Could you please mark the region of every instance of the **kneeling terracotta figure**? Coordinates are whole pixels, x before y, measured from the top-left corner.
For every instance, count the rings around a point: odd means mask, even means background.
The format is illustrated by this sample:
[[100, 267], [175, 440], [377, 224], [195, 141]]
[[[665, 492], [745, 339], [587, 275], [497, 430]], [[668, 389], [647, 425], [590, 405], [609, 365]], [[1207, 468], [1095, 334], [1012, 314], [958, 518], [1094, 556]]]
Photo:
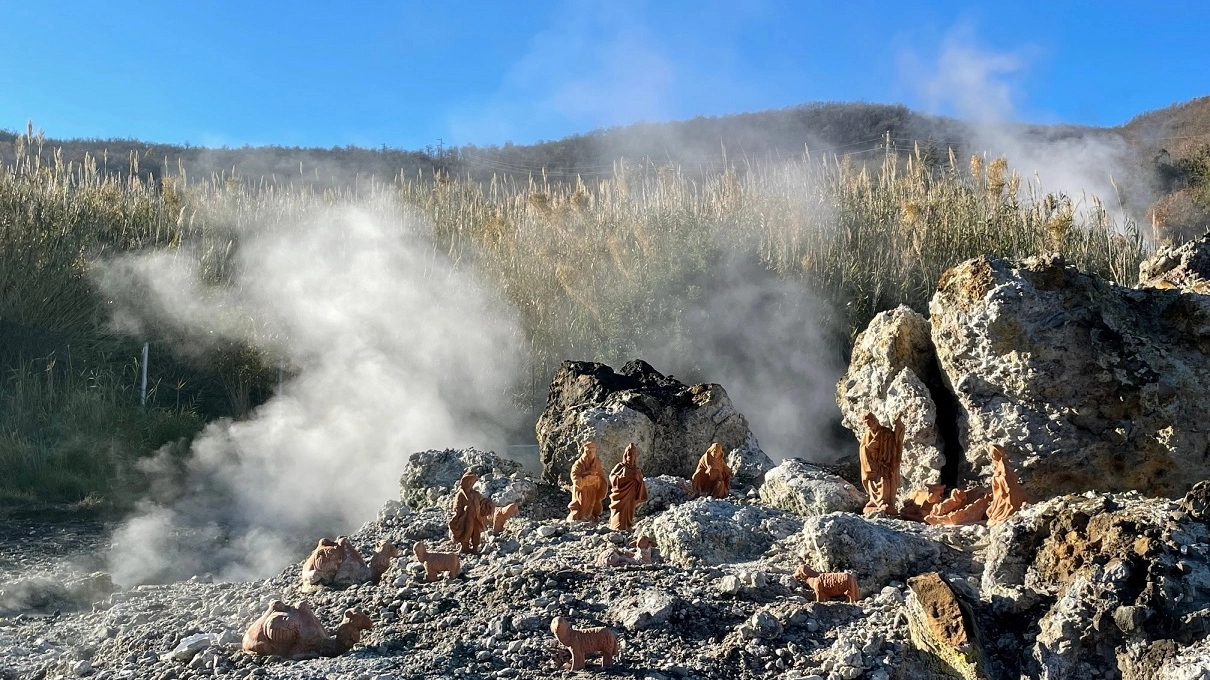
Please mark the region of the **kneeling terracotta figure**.
[[568, 648], [571, 653], [571, 663], [564, 667], [573, 670], [580, 670], [584, 668], [586, 658], [590, 655], [601, 654], [601, 667], [605, 668], [611, 665], [617, 652], [617, 640], [613, 632], [608, 627], [599, 627], [583, 629], [573, 629], [569, 620], [559, 615], [551, 621], [551, 631], [560, 644]]
[[826, 602], [837, 597], [845, 597], [849, 603], [856, 603], [859, 597], [859, 593], [855, 576], [846, 572], [818, 572], [806, 565], [800, 565], [793, 576], [804, 583], [813, 590], [818, 602]]
[[460, 559], [458, 553], [429, 552], [424, 542], [416, 542], [413, 548], [416, 559], [425, 567], [426, 581], [431, 582], [437, 579], [440, 573], [445, 572], [448, 578], [456, 578], [460, 572]]
[[343, 620], [334, 637], [330, 638], [308, 603], [304, 601], [293, 607], [275, 599], [270, 604], [266, 612], [252, 623], [245, 633], [242, 642], [242, 649], [249, 654], [281, 656], [288, 659], [302, 659], [320, 656], [336, 656], [349, 650], [360, 638], [360, 632], [371, 628], [372, 624], [366, 615], [355, 609], [347, 610]]

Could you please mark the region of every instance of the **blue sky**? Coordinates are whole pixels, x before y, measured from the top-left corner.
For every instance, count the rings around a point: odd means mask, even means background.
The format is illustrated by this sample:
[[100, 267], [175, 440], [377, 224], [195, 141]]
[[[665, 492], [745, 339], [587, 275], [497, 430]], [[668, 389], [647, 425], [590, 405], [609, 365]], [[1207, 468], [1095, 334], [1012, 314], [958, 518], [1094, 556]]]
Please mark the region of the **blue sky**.
[[913, 3], [899, 2], [687, 1], [425, 2], [24, 2], [2, 2], [4, 23], [0, 53], [0, 128], [23, 130], [28, 118], [53, 137], [121, 137], [209, 146], [261, 144], [422, 148], [427, 145], [525, 143], [617, 124], [769, 109], [810, 101], [900, 102], [918, 110], [980, 118], [1117, 126], [1137, 113], [1210, 93], [1210, 2], [1086, 2]]

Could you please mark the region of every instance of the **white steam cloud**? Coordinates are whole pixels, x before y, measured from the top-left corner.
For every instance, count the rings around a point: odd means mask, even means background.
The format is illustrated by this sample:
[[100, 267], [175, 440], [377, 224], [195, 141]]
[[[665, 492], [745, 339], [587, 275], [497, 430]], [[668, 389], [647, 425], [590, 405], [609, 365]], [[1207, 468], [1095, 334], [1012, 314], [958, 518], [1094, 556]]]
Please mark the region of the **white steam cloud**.
[[[1092, 196], [1100, 198], [1119, 226], [1126, 217], [1136, 218], [1145, 211], [1147, 180], [1142, 177], [1125, 140], [1113, 131], [1061, 125], [1045, 131], [1018, 121], [1023, 98], [1022, 86], [1035, 50], [1028, 48], [1001, 52], [980, 46], [973, 28], [964, 25], [951, 30], [941, 43], [933, 63], [913, 51], [905, 51], [900, 58], [902, 78], [930, 112], [960, 117], [969, 129], [967, 144], [990, 157], [1005, 156], [1011, 166], [1044, 193], [1064, 193], [1072, 199], [1076, 210], [1082, 213], [1092, 208]], [[1137, 197], [1135, 201], [1121, 193], [1128, 190]]]
[[152, 324], [192, 339], [224, 338], [272, 348], [291, 367], [291, 378], [246, 420], [212, 422], [194, 442], [173, 502], [147, 505], [116, 533], [111, 566], [116, 582], [129, 584], [208, 571], [230, 579], [265, 576], [295, 558], [296, 542], [365, 521], [394, 494], [407, 454], [427, 448], [474, 445], [499, 448], [510, 417], [507, 394], [520, 364], [520, 332], [503, 301], [467, 269], [455, 269], [433, 247], [421, 221], [380, 206], [327, 208], [310, 218], [254, 225], [238, 230], [231, 286], [205, 285], [193, 258], [164, 251], [103, 262], [98, 277], [101, 289], [114, 298], [122, 325]]

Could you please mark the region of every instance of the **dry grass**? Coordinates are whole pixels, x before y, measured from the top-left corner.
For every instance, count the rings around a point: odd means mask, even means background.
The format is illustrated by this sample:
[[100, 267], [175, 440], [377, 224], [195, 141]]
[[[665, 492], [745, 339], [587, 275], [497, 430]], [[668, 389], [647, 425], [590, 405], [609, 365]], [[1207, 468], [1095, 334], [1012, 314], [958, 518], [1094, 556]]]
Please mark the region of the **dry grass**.
[[592, 183], [497, 178], [483, 185], [446, 177], [437, 182], [406, 179], [320, 193], [226, 176], [192, 182], [182, 171], [159, 183], [102, 176], [93, 162], [67, 166], [38, 147], [37, 136], [23, 137], [17, 165], [0, 170], [0, 319], [65, 333], [82, 345], [104, 346], [106, 307], [88, 281], [89, 264], [112, 253], [164, 248], [197, 261], [207, 281], [226, 286], [242, 227], [295, 219], [332, 204], [355, 203], [394, 216], [401, 209], [422, 215], [432, 226], [432, 248], [460, 267], [474, 268], [511, 303], [521, 320], [532, 365], [527, 385], [517, 386], [519, 399], [540, 404], [552, 369], [564, 358], [589, 358], [618, 363], [655, 339], [676, 345], [684, 316], [710, 289], [704, 285], [732, 253], [745, 253], [782, 279], [794, 280], [830, 304], [831, 318], [820, 319], [851, 338], [877, 312], [904, 302], [923, 311], [942, 271], [962, 260], [987, 253], [1013, 257], [1058, 250], [1082, 268], [1119, 281], [1132, 281], [1148, 247], [1133, 224], [1114, 224], [1097, 200], [1040, 194], [1011, 171], [1005, 159], [976, 159], [932, 165], [916, 149], [889, 153], [881, 167], [862, 167], [834, 158], [729, 170], [695, 181], [670, 168], [644, 174], [620, 162], [612, 178]]

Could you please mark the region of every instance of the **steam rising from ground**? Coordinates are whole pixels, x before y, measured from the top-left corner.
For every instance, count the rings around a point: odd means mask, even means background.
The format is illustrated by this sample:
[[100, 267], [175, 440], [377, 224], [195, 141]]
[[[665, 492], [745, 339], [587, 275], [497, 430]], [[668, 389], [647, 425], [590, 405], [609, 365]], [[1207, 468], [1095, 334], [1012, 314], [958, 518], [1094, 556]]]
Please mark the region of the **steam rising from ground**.
[[[285, 219], [240, 229], [231, 286], [206, 285], [193, 257], [171, 251], [127, 257], [102, 264], [98, 282], [119, 308], [114, 317], [130, 331], [148, 325], [181, 337], [241, 340], [276, 351], [295, 376], [246, 420], [212, 422], [198, 438], [180, 476], [171, 502], [147, 504], [116, 533], [111, 566], [116, 582], [128, 584], [208, 571], [230, 579], [263, 576], [298, 558], [296, 543], [366, 521], [394, 493], [407, 454], [432, 447], [500, 445], [510, 417], [507, 395], [518, 366], [519, 329], [494, 292], [466, 270], [456, 270], [434, 251], [420, 222], [380, 206], [374, 210], [352, 207], [330, 208], [302, 222]], [[167, 452], [151, 465], [174, 466]]]

